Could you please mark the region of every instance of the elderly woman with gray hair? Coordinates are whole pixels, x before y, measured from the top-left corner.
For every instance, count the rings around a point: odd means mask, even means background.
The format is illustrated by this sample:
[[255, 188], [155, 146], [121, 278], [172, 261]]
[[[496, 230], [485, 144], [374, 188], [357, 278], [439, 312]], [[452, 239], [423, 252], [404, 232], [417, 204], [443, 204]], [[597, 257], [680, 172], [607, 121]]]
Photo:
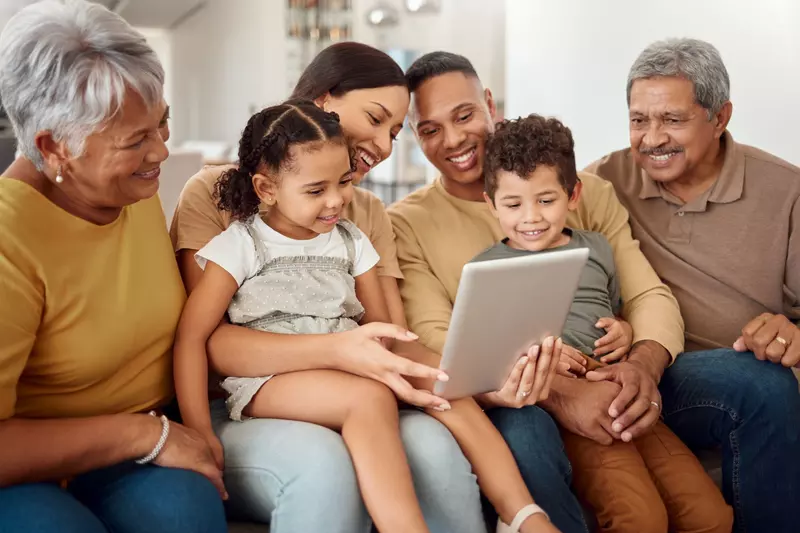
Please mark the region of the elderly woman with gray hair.
[[106, 8], [79, 0], [41, 2], [24, 8], [8, 22], [0, 38], [0, 97], [15, 130], [22, 155], [0, 177], [0, 443], [0, 531], [51, 532], [225, 532], [221, 470], [203, 437], [170, 420], [162, 413], [173, 397], [171, 362], [173, 336], [185, 297], [157, 193], [160, 163], [169, 155], [163, 140], [168, 112], [163, 97], [164, 69], [141, 35]]

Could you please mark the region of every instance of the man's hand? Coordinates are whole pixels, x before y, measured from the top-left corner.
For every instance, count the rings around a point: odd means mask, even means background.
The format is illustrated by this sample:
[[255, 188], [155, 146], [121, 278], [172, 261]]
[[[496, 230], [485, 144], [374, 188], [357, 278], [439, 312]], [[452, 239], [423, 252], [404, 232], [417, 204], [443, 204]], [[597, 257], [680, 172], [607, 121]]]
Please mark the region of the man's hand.
[[595, 327], [606, 330], [606, 335], [595, 342], [594, 356], [602, 356], [600, 362], [608, 364], [621, 360], [630, 352], [633, 340], [633, 331], [631, 325], [624, 320], [613, 317], [606, 317], [600, 319], [595, 325]]
[[786, 367], [800, 367], [800, 329], [795, 325], [784, 315], [765, 313], [750, 321], [742, 330], [742, 334], [733, 345], [734, 349], [740, 352], [751, 350], [760, 361], [768, 360], [776, 364], [780, 364]]
[[547, 409], [556, 419], [563, 428], [571, 432], [590, 439], [603, 445], [611, 445], [614, 439], [620, 439], [619, 433], [615, 432], [612, 427], [613, 421], [608, 412], [608, 407], [622, 390], [621, 386], [610, 381], [589, 382], [585, 380], [579, 380], [559, 378], [558, 393], [553, 395], [548, 402]]
[[669, 359], [669, 355], [665, 349], [653, 341], [642, 341], [634, 346], [628, 361], [622, 362], [603, 368], [587, 372], [586, 377], [590, 382], [611, 381], [623, 387], [608, 408], [608, 414], [614, 419], [612, 430], [620, 434], [623, 441], [629, 442], [642, 434], [655, 424], [661, 413], [662, 403], [657, 383]]
[[533, 405], [548, 398], [551, 385], [561, 357], [562, 343], [560, 338], [556, 340], [550, 337], [545, 339], [541, 346], [532, 346], [529, 350], [527, 355], [520, 358], [502, 388], [498, 391], [479, 395], [476, 399], [483, 407], [502, 407], [519, 408], [529, 405]]

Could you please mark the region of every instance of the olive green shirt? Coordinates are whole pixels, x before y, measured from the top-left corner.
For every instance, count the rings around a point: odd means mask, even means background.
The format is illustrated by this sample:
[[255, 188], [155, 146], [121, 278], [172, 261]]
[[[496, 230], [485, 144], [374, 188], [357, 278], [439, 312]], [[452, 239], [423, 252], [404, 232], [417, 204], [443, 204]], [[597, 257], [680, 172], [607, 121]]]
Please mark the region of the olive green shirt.
[[577, 289], [561, 337], [565, 343], [579, 350], [588, 356], [593, 357], [594, 343], [607, 332], [594, 326], [600, 318], [617, 316], [621, 313], [622, 301], [611, 245], [601, 233], [564, 229], [571, 237], [570, 242], [562, 246], [537, 252], [512, 248], [506, 244], [507, 239], [495, 245], [473, 258], [471, 262], [485, 261], [582, 248], [589, 248], [589, 257], [581, 275]]

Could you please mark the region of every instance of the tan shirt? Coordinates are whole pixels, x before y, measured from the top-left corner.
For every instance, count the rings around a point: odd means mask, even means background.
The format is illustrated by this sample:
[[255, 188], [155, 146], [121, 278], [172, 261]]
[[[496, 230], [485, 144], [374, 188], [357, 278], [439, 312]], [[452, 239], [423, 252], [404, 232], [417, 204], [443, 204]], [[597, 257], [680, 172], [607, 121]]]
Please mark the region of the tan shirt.
[[[397, 237], [398, 256], [405, 281], [400, 284], [409, 326], [429, 348], [442, 352], [463, 266], [479, 253], [501, 240], [504, 236], [498, 223], [485, 203], [462, 200], [447, 193], [438, 179], [434, 184], [418, 190], [388, 209]], [[594, 175], [579, 173], [584, 185], [583, 198], [577, 211], [568, 216], [567, 225], [572, 228], [603, 233], [611, 244], [620, 279], [622, 297], [624, 301], [623, 315], [633, 326], [635, 341], [654, 340], [666, 348], [673, 357], [683, 350], [683, 326], [677, 302], [668, 289], [658, 278], [631, 236], [627, 213], [616, 197], [612, 186]]]
[[[217, 209], [213, 194], [215, 184], [224, 171], [233, 166], [206, 166], [188, 180], [180, 196], [170, 229], [170, 233], [175, 251], [179, 251], [183, 249], [198, 250], [205, 246], [211, 239], [226, 229], [230, 223], [229, 213]], [[395, 238], [390, 219], [382, 202], [373, 193], [355, 186], [352, 202], [345, 209], [343, 216], [358, 226], [368, 237], [380, 256], [380, 260], [376, 266], [378, 275], [401, 279], [403, 277], [397, 261]], [[266, 206], [262, 204], [261, 208], [262, 212], [266, 210]]]
[[614, 152], [588, 168], [613, 183], [620, 198], [630, 212], [634, 237], [640, 241], [643, 252], [678, 299], [686, 325], [686, 349], [693, 350], [731, 346], [746, 323], [763, 312], [782, 313], [797, 321], [800, 315], [800, 169], [761, 150], [735, 142], [727, 131], [723, 139], [725, 151], [723, 168], [718, 179], [706, 193], [685, 204], [654, 181], [635, 163], [629, 149]]

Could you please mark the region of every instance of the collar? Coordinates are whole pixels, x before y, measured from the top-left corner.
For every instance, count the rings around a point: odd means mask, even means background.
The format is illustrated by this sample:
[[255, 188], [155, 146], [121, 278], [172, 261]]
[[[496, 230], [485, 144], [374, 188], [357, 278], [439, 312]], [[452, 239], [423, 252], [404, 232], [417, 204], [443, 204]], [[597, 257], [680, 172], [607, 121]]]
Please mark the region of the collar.
[[[718, 178], [709, 190], [698, 198], [689, 203], [703, 203], [701, 210], [705, 210], [706, 202], [721, 203], [731, 203], [740, 199], [743, 191], [745, 174], [745, 161], [744, 152], [739, 149], [730, 132], [726, 131], [721, 140], [725, 151], [723, 165]], [[642, 186], [639, 196], [640, 200], [660, 197], [672, 203], [682, 203], [677, 198], [664, 189], [660, 184], [649, 177], [644, 169], [640, 169]]]

